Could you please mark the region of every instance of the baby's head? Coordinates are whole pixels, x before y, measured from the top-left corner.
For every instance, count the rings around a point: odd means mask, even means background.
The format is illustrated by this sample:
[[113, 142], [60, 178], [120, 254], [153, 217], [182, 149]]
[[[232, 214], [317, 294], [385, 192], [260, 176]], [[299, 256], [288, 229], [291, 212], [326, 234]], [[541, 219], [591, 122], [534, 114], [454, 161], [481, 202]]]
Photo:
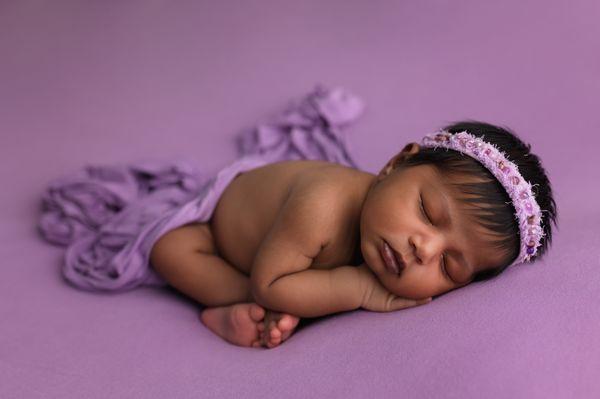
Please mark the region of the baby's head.
[[[491, 144], [503, 153], [509, 161], [515, 164], [524, 180], [531, 185], [531, 191], [541, 211], [541, 237], [538, 245], [527, 254], [525, 246], [521, 247], [520, 229], [515, 207], [507, 191], [496, 177], [477, 159], [456, 150], [441, 147], [435, 148], [411, 143], [389, 161], [374, 180], [363, 204], [360, 223], [361, 237], [361, 250], [366, 263], [388, 290], [399, 296], [416, 299], [439, 295], [472, 282], [485, 280], [497, 276], [525, 253], [529, 261], [540, 259], [546, 252], [552, 240], [551, 222], [556, 226], [556, 207], [550, 183], [538, 157], [530, 152], [530, 146], [524, 143], [508, 129], [477, 121], [462, 121], [440, 129], [451, 134], [466, 132]], [[405, 267], [399, 275], [387, 270], [381, 254], [384, 241], [402, 258]], [[511, 176], [515, 184], [520, 180]]]

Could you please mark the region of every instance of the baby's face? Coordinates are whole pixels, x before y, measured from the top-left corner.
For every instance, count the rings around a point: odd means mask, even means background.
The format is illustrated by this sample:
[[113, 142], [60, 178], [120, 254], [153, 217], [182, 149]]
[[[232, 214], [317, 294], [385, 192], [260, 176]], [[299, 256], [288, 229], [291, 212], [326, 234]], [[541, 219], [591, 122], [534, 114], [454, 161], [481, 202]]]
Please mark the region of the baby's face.
[[[360, 224], [361, 236], [361, 249], [365, 262], [389, 291], [401, 297], [416, 299], [439, 295], [470, 283], [475, 273], [480, 270], [500, 265], [503, 260], [501, 254], [492, 248], [486, 231], [464, 212], [464, 206], [455, 199], [456, 194], [444, 186], [442, 179], [431, 165], [421, 165], [408, 168], [397, 168], [387, 172], [383, 170], [373, 184], [363, 205]], [[386, 268], [381, 252], [384, 239], [390, 247], [401, 255], [406, 266], [399, 275]]]

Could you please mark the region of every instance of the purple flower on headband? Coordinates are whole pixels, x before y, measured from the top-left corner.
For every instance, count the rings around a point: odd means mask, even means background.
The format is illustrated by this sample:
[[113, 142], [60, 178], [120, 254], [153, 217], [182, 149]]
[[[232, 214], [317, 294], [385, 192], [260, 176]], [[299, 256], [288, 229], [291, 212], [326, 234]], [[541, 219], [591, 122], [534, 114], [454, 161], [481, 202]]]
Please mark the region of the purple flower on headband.
[[505, 165], [504, 161], [500, 160], [497, 164], [498, 169], [500, 169], [503, 173], [507, 174], [510, 172], [510, 168], [509, 168]]
[[435, 141], [440, 142], [444, 142], [448, 140], [448, 135], [444, 134], [436, 134], [435, 139]]
[[481, 141], [475, 141], [474, 147], [473, 150], [474, 154], [479, 155], [480, 152], [484, 145]]

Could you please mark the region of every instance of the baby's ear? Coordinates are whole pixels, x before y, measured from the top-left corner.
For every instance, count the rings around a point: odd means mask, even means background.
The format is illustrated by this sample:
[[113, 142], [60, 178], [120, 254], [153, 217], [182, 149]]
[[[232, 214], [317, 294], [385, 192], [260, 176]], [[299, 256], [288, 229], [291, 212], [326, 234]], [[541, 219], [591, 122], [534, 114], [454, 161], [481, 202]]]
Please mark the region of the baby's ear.
[[388, 161], [384, 168], [380, 172], [378, 177], [382, 178], [388, 175], [394, 169], [408, 159], [419, 152], [420, 148], [419, 144], [413, 142], [406, 145], [401, 152]]
[[403, 161], [418, 153], [420, 151], [420, 147], [419, 144], [413, 142], [406, 145], [402, 151], [397, 155], [403, 158], [398, 161]]

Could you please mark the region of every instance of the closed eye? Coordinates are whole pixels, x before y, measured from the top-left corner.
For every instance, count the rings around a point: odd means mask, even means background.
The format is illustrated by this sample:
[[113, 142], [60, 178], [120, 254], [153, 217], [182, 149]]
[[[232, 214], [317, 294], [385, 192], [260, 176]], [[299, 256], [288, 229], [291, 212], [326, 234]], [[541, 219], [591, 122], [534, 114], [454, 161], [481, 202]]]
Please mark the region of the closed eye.
[[453, 282], [455, 281], [452, 279], [447, 271], [446, 262], [446, 258], [445, 254], [442, 254], [441, 259], [442, 257], [441, 263], [441, 267], [442, 271], [446, 276], [447, 278]]
[[430, 219], [425, 210], [423, 204], [422, 196], [420, 193], [419, 202], [420, 209], [423, 215], [427, 219], [428, 223], [432, 224]]
[[[441, 257], [440, 265], [442, 272], [450, 281], [454, 282], [454, 281], [450, 276], [447, 271], [446, 262], [446, 256], [444, 252]], [[419, 199], [419, 204], [421, 211], [422, 215], [426, 218], [429, 224], [433, 225], [430, 218], [427, 214], [424, 207], [422, 198], [422, 194], [420, 194]]]

